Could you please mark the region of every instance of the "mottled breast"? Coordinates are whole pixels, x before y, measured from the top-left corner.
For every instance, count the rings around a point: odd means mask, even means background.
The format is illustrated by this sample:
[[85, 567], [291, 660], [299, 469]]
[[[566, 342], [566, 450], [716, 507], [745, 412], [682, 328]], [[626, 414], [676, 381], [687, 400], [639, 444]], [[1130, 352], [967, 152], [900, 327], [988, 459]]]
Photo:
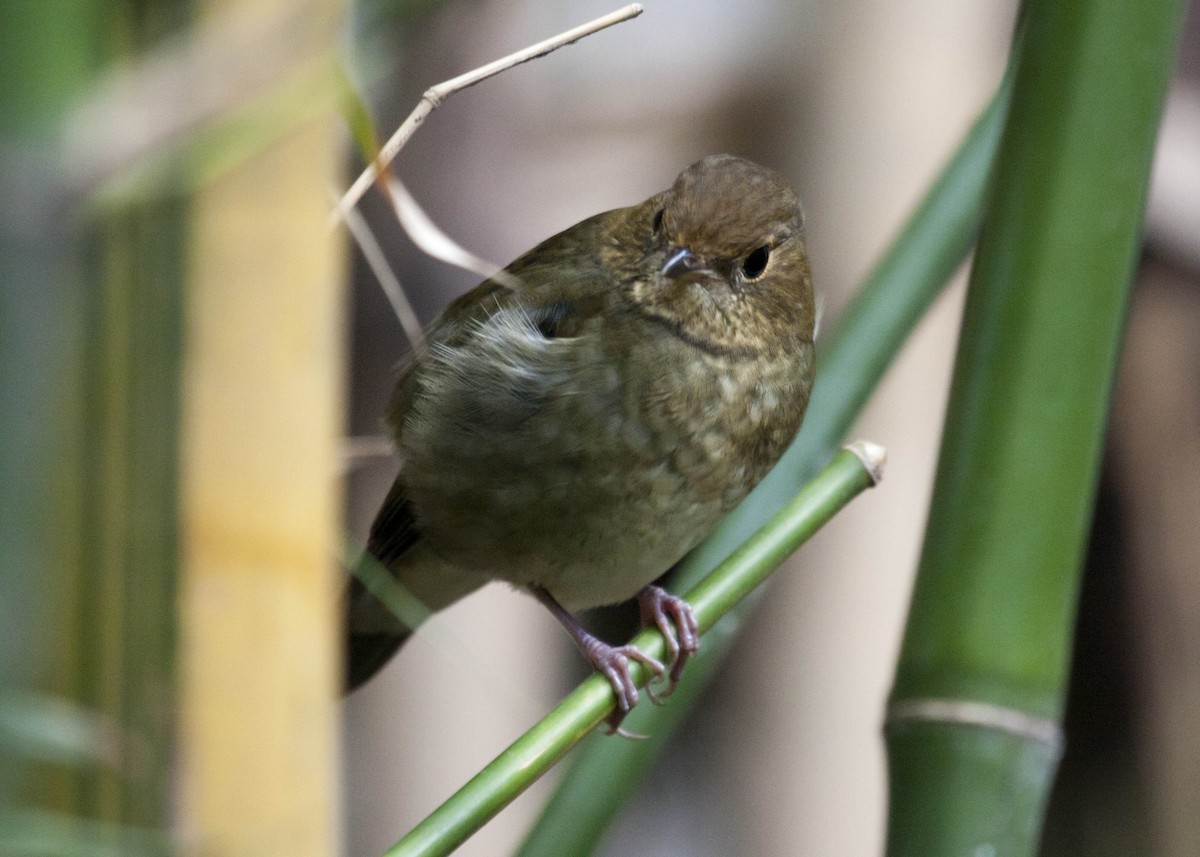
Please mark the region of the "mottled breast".
[[431, 346], [415, 376], [411, 407], [398, 433], [406, 482], [427, 546], [452, 564], [486, 571], [519, 585], [542, 584], [571, 609], [624, 600], [668, 568], [701, 539], [768, 471], [796, 432], [808, 398], [812, 345], [800, 335], [791, 349], [766, 355], [711, 353], [644, 319], [624, 319], [624, 330], [600, 314], [586, 319], [567, 337], [548, 336], [540, 315], [517, 304], [498, 307], [465, 336]]

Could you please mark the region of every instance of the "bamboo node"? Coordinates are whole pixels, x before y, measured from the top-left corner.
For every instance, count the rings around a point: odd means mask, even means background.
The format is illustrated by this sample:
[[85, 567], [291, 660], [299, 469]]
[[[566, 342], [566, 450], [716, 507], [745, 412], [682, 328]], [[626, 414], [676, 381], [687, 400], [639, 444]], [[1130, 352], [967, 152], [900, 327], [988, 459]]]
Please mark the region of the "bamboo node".
[[1033, 715], [1021, 710], [979, 701], [952, 699], [919, 698], [899, 701], [889, 706], [884, 725], [885, 733], [916, 725], [934, 723], [951, 723], [972, 726], [1002, 732], [1036, 741], [1045, 745], [1056, 753], [1061, 753], [1064, 741], [1063, 733], [1058, 721]]
[[882, 480], [887, 457], [885, 448], [878, 444], [864, 440], [858, 440], [845, 445], [843, 448], [857, 457], [862, 463], [871, 478], [872, 486], [877, 486]]

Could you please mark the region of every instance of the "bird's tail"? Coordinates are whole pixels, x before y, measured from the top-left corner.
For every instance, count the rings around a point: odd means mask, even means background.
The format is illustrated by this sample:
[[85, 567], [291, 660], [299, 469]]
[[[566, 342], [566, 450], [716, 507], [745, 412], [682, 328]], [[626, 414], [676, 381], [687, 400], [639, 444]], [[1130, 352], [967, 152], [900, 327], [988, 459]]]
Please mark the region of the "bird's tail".
[[419, 540], [414, 516], [402, 479], [396, 478], [372, 525], [365, 553], [358, 561], [360, 566], [351, 577], [345, 604], [346, 657], [344, 693], [350, 693], [373, 677], [391, 658], [409, 637], [423, 616], [409, 615], [407, 624], [367, 589], [361, 578], [363, 572], [385, 573], [399, 581], [401, 569]]
[[[371, 679], [393, 656], [411, 635], [412, 631], [401, 627], [364, 630], [356, 630], [354, 616], [365, 609], [375, 612], [386, 610], [366, 589], [356, 576], [351, 581], [347, 604], [347, 626], [344, 694], [350, 693]], [[366, 604], [367, 600], [375, 601], [374, 605]]]
[[[350, 582], [346, 604], [346, 645], [345, 692], [349, 693], [369, 680], [390, 660], [417, 627], [434, 612], [440, 610], [486, 583], [487, 576], [447, 564], [426, 549], [422, 541], [404, 484], [398, 477], [374, 521], [365, 551]], [[381, 573], [397, 583], [390, 606], [385, 606], [362, 582], [361, 576], [373, 577]]]
[[[424, 547], [403, 483], [398, 477], [373, 524], [366, 548], [350, 581], [346, 601], [346, 635], [345, 692], [349, 693], [369, 680], [390, 660], [417, 627], [431, 615], [486, 583], [486, 576], [446, 564]], [[391, 590], [388, 607], [368, 589], [362, 578], [379, 579], [380, 575], [391, 580], [379, 581]]]

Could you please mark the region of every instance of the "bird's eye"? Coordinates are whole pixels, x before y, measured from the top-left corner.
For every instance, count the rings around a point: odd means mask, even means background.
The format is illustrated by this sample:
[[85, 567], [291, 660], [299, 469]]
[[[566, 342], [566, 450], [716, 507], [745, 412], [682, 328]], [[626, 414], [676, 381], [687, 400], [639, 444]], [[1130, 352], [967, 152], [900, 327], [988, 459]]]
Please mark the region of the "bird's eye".
[[742, 274], [748, 280], [755, 280], [762, 276], [768, 264], [770, 255], [770, 248], [764, 245], [751, 252], [745, 259], [742, 264]]
[[665, 209], [660, 209], [655, 214], [652, 221], [652, 229], [655, 234], [657, 234], [661, 231], [663, 222], [664, 213]]

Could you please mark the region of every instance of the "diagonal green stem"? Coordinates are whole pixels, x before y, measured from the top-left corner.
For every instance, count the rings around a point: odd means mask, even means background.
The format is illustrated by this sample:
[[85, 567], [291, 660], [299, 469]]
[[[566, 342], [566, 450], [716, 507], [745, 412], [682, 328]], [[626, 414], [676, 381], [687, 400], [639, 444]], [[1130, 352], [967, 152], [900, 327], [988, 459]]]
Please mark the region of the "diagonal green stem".
[[[531, 784], [608, 715], [615, 703], [612, 689], [603, 677], [593, 674], [549, 714], [522, 736], [386, 853], [387, 857], [428, 857], [450, 853]], [[882, 450], [875, 447], [857, 453], [844, 450], [768, 523], [687, 595], [702, 631], [710, 628], [768, 576], [785, 558], [860, 492], [878, 481]], [[664, 657], [664, 639], [655, 629], [636, 636], [634, 644], [654, 658]], [[632, 671], [640, 686], [646, 680], [646, 670], [636, 663]]]
[[[981, 219], [990, 168], [998, 145], [1011, 93], [1012, 62], [994, 97], [846, 311], [821, 352], [813, 395], [802, 431], [776, 468], [719, 529], [687, 558], [672, 589], [683, 590], [731, 552], [757, 526], [769, 517], [835, 450], [916, 323], [970, 251]], [[650, 736], [646, 741], [616, 743], [594, 735], [580, 748], [543, 813], [519, 851], [520, 857], [558, 857], [591, 854], [614, 816], [654, 762], [722, 662], [735, 628], [721, 623], [705, 640], [704, 649], [689, 663], [687, 680], [681, 683], [670, 706], [636, 709], [627, 721], [630, 729]]]
[[1182, 23], [1183, 0], [1027, 0], [1023, 7], [1023, 42], [1010, 115], [997, 161], [996, 180], [970, 283], [930, 517], [889, 714], [888, 745], [891, 796], [887, 853], [892, 857], [980, 854], [1019, 857], [1035, 854], [1046, 797], [1060, 750], [1059, 733], [1078, 583], [1129, 289], [1140, 243], [1141, 220], [1158, 120]]

